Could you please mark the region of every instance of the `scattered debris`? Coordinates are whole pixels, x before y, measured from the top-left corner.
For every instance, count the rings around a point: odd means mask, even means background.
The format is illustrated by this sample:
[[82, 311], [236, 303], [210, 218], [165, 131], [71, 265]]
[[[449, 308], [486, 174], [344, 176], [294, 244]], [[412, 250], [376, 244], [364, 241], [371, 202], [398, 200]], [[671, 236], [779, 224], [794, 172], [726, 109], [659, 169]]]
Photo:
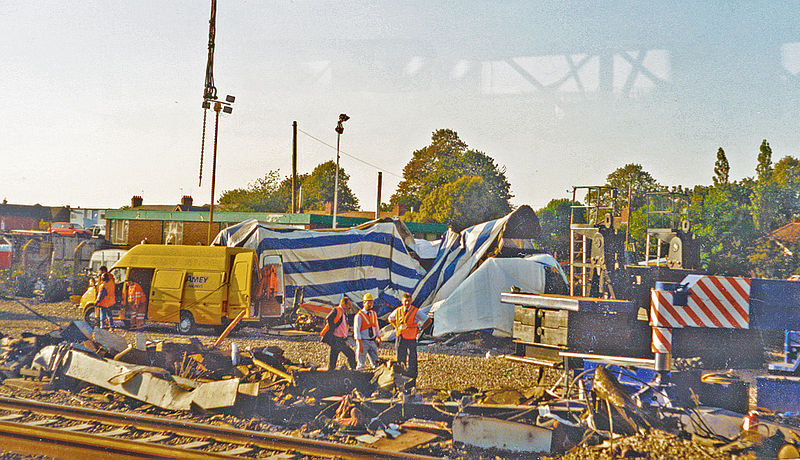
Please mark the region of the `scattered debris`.
[[[792, 455], [800, 445], [800, 417], [792, 410], [794, 399], [782, 396], [784, 386], [794, 384], [796, 377], [757, 377], [757, 382], [768, 387], [760, 401], [771, 402], [773, 412], [732, 411], [724, 407], [701, 407], [709, 401], [740, 408], [750, 386], [729, 372], [703, 373], [690, 367], [672, 372], [671, 381], [651, 369], [588, 361], [582, 369], [562, 369], [562, 379], [551, 387], [534, 386], [525, 390], [403, 391], [407, 379], [395, 362], [388, 361], [372, 371], [347, 370], [321, 371], [313, 365], [289, 361], [280, 347], [220, 349], [219, 342], [208, 346], [194, 338], [153, 341], [138, 333], [132, 343], [110, 331], [93, 329], [84, 321], [76, 321], [61, 330], [46, 334], [0, 339], [0, 376], [6, 388], [25, 393], [64, 391], [71, 398], [108, 404], [110, 408], [131, 407], [248, 417], [255, 425], [285, 426], [308, 438], [326, 437], [388, 451], [432, 453], [443, 456], [471, 455], [475, 449], [498, 456], [527, 457], [534, 452], [546, 455], [595, 455], [631, 458], [646, 455], [653, 438], [665, 444], [664, 451], [679, 456], [755, 455], [762, 456]], [[455, 336], [464, 344], [491, 339], [478, 333]]]

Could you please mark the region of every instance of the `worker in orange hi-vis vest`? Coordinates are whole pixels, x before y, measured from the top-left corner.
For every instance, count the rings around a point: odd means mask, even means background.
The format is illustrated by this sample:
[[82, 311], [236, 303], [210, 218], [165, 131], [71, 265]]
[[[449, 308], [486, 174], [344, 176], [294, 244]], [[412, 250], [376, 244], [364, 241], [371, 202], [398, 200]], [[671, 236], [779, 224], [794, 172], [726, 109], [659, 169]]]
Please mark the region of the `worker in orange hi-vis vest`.
[[278, 289], [278, 276], [274, 265], [268, 265], [261, 268], [259, 283], [257, 290], [258, 296], [264, 298], [271, 298], [276, 296]]
[[127, 301], [127, 306], [130, 311], [130, 323], [132, 329], [138, 329], [142, 327], [144, 323], [146, 314], [147, 302], [146, 296], [140, 285], [134, 281], [126, 281]]
[[339, 353], [345, 354], [350, 369], [355, 369], [356, 365], [356, 358], [355, 353], [347, 343], [347, 339], [349, 328], [347, 321], [347, 314], [350, 310], [352, 306], [352, 302], [347, 296], [343, 296], [338, 305], [327, 315], [325, 324], [320, 334], [323, 343], [326, 343], [330, 348], [328, 370], [335, 370]]
[[113, 330], [113, 319], [111, 313], [111, 307], [116, 303], [115, 294], [115, 283], [112, 281], [109, 273], [107, 271], [101, 275], [102, 284], [100, 288], [95, 301], [95, 305], [99, 308], [99, 327], [103, 328], [107, 327]]
[[366, 367], [366, 358], [368, 357], [372, 367], [377, 367], [379, 362], [377, 350], [381, 340], [379, 334], [378, 319], [373, 307], [374, 299], [371, 293], [366, 293], [363, 297], [363, 306], [356, 315], [354, 321], [353, 331], [356, 341], [357, 369], [361, 369]]
[[405, 367], [407, 376], [411, 377], [409, 387], [416, 387], [417, 369], [418, 360], [417, 355], [417, 339], [424, 327], [421, 328], [420, 325], [427, 326], [428, 323], [426, 314], [420, 312], [419, 309], [411, 304], [411, 295], [407, 293], [403, 293], [401, 300], [402, 304], [391, 313], [387, 319], [396, 328], [396, 346], [397, 362]]

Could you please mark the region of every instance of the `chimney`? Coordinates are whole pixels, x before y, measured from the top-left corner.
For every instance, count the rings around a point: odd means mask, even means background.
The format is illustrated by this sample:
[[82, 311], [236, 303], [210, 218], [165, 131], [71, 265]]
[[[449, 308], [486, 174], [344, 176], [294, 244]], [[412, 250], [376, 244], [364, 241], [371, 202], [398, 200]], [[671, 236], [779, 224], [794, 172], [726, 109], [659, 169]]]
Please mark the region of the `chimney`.
[[186, 195], [181, 198], [181, 207], [186, 208], [188, 208], [187, 209], [191, 207], [193, 202], [193, 198], [188, 195]]
[[[399, 217], [405, 214], [405, 213], [409, 212], [409, 208], [405, 205], [399, 203], [395, 203], [392, 212], [395, 216]], [[413, 209], [410, 210], [413, 212]]]
[[133, 196], [131, 199], [131, 206], [132, 208], [141, 207], [143, 203], [143, 199], [142, 196]]

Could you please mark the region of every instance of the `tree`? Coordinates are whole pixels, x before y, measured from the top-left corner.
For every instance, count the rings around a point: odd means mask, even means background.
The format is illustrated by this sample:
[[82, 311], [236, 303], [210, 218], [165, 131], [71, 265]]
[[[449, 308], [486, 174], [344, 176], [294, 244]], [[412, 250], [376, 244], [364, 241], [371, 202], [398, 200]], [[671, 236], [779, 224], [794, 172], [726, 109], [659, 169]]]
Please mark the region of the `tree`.
[[749, 275], [750, 267], [748, 258], [749, 250], [756, 238], [757, 234], [750, 208], [750, 197], [752, 191], [747, 180], [737, 183], [733, 183], [728, 187], [698, 187], [692, 195], [689, 214], [693, 229], [701, 245], [701, 264], [711, 273], [725, 275]]
[[[336, 165], [334, 161], [331, 160], [320, 164], [302, 181], [303, 193], [303, 209], [324, 210], [327, 202], [333, 202]], [[343, 168], [339, 167], [339, 171], [338, 212], [344, 212], [356, 210], [360, 207], [358, 201], [348, 184], [349, 175], [345, 173]], [[290, 183], [286, 189], [291, 190]]]
[[719, 147], [717, 154], [717, 159], [715, 163], [714, 169], [714, 173], [713, 182], [714, 186], [719, 186], [729, 183], [729, 175], [730, 167], [724, 151], [722, 147]]
[[793, 221], [800, 216], [800, 162], [795, 158], [788, 156], [781, 159], [771, 171], [768, 179], [759, 180], [755, 185], [752, 200], [752, 212], [758, 228], [762, 233], [768, 233], [785, 224]]
[[[286, 177], [281, 181], [278, 169], [268, 172], [264, 177], [249, 183], [247, 187], [224, 191], [219, 200], [220, 210], [226, 211], [251, 212], [279, 212], [283, 213], [291, 211], [291, 177]], [[301, 204], [304, 209], [324, 210], [327, 202], [333, 201], [335, 163], [331, 160], [318, 165], [310, 174], [302, 174], [298, 176], [297, 187], [303, 186], [303, 203]], [[358, 209], [358, 201], [348, 184], [349, 177], [340, 166], [339, 187], [339, 211], [346, 212]]]
[[479, 176], [463, 176], [453, 182], [447, 183], [428, 194], [423, 200], [418, 213], [413, 216], [415, 221], [433, 221], [449, 225], [456, 231], [460, 231], [473, 225], [499, 217], [492, 214], [491, 208], [487, 202], [490, 198], [490, 191], [485, 181]]
[[772, 151], [766, 139], [764, 139], [759, 149], [758, 159], [758, 163], [756, 167], [757, 179], [759, 182], [771, 180], [772, 172], [772, 163], [771, 159]]
[[606, 186], [616, 187], [618, 190], [618, 195], [617, 202], [619, 206], [625, 207], [629, 205], [628, 200], [628, 192], [630, 186], [630, 191], [631, 201], [630, 206], [632, 211], [646, 204], [646, 194], [657, 190], [661, 187], [656, 180], [638, 164], [626, 164], [625, 166], [618, 168], [607, 176], [606, 181]]
[[785, 156], [775, 164], [773, 171], [773, 179], [779, 184], [785, 187], [791, 188], [795, 190], [800, 190], [800, 160], [790, 156]]
[[571, 206], [581, 204], [568, 199], [553, 199], [544, 207], [536, 212], [540, 224], [543, 249], [552, 254], [558, 259], [565, 261], [569, 260], [570, 248], [570, 228]]
[[[438, 216], [435, 220], [439, 222], [460, 222], [470, 225], [502, 216], [511, 211], [510, 198], [510, 186], [505, 175], [505, 168], [501, 168], [485, 153], [468, 149], [467, 144], [460, 140], [456, 132], [448, 129], [441, 129], [433, 132], [431, 144], [414, 152], [412, 158], [403, 169], [403, 178], [391, 199], [391, 204], [398, 204], [420, 211], [412, 217], [418, 219], [434, 218], [429, 216]], [[462, 196], [444, 197], [441, 190], [447, 190], [452, 193], [470, 193], [478, 188], [483, 189], [485, 194], [480, 201], [482, 208], [469, 209], [457, 204], [472, 201], [472, 197]], [[436, 210], [432, 207], [436, 202], [455, 212], [460, 212], [458, 216], [444, 216], [441, 210]], [[422, 209], [424, 200], [428, 200], [424, 212]], [[481, 182], [473, 181], [475, 177], [481, 178]]]
[[288, 201], [279, 195], [279, 179], [280, 175], [278, 170], [273, 170], [268, 172], [264, 177], [249, 183], [247, 187], [224, 191], [219, 198], [219, 204], [220, 210], [225, 211], [245, 212], [249, 211], [254, 212], [286, 212]]
[[800, 245], [790, 245], [768, 237], [760, 239], [752, 250], [749, 257], [749, 261], [752, 267], [752, 274], [756, 277], [785, 279], [790, 275], [797, 273], [800, 268]]

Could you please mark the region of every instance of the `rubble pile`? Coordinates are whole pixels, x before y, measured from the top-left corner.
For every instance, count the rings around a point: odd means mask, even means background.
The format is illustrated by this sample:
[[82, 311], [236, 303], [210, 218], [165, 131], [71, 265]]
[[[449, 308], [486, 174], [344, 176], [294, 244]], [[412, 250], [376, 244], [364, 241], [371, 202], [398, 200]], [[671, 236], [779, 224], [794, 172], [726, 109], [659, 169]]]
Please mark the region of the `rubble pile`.
[[[153, 411], [201, 416], [210, 423], [222, 423], [262, 430], [280, 430], [296, 436], [363, 444], [378, 449], [454, 457], [495, 455], [528, 459], [533, 455], [563, 455], [567, 458], [646, 457], [657, 451], [659, 457], [685, 457], [777, 456], [780, 451], [791, 452], [800, 445], [800, 431], [791, 415], [745, 414], [717, 408], [710, 408], [668, 397], [657, 381], [644, 383], [634, 390], [619, 382], [613, 371], [601, 365], [572, 377], [566, 373], [556, 385], [532, 386], [527, 390], [404, 390], [407, 381], [402, 368], [390, 360], [367, 372], [348, 370], [320, 371], [312, 364], [291, 362], [279, 346], [220, 349], [193, 338], [154, 341], [139, 333], [131, 344], [118, 335], [75, 320], [67, 327], [47, 334], [0, 338], [0, 375], [5, 393], [27, 390], [57, 396], [65, 403], [96, 403], [108, 409]], [[711, 375], [706, 381], [720, 381], [721, 375]]]

